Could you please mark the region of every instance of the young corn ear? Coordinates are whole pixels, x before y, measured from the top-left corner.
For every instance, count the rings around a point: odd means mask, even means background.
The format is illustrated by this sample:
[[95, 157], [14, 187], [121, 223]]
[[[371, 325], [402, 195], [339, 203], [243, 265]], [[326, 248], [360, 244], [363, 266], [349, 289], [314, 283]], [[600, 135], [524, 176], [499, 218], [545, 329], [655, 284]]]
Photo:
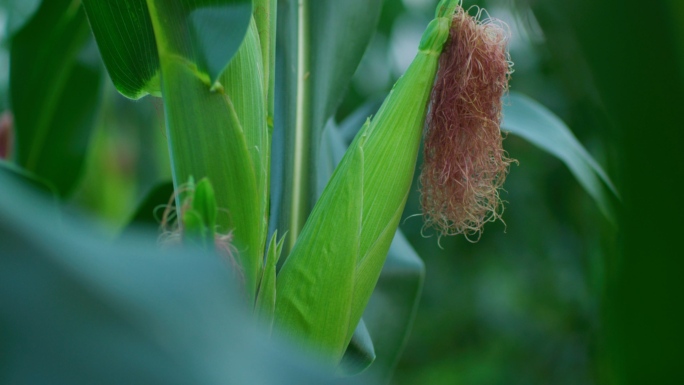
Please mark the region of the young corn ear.
[[334, 173], [306, 223], [291, 253], [278, 275], [275, 315], [275, 325], [285, 334], [302, 340], [333, 366], [340, 361], [364, 310], [377, 281], [399, 222], [412, 182], [431, 91], [443, 46], [449, 35], [452, 19], [459, 2], [443, 0], [438, 7], [436, 17], [428, 26], [420, 43], [419, 52], [407, 71], [395, 85], [375, 117], [364, 125]]
[[503, 208], [499, 194], [511, 161], [503, 150], [500, 123], [502, 115], [502, 97], [507, 90], [510, 73], [510, 61], [506, 50], [507, 34], [501, 23], [493, 20], [478, 21], [479, 16], [473, 17], [459, 7], [454, 17], [448, 40], [439, 62], [439, 70], [432, 95], [425, 136], [424, 161], [420, 178], [422, 189], [422, 204], [425, 226], [433, 226], [442, 236], [463, 233], [467, 236], [480, 234], [484, 223], [499, 218]]

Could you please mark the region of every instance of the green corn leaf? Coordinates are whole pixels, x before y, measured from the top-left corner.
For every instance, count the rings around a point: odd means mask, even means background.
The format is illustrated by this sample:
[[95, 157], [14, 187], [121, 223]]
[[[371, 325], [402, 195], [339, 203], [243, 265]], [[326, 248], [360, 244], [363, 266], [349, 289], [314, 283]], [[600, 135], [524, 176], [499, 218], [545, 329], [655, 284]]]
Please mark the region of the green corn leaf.
[[81, 175], [87, 151], [90, 135], [94, 127], [102, 82], [102, 72], [96, 56], [88, 47], [89, 38], [87, 22], [78, 2], [70, 0], [44, 1], [34, 16], [13, 36], [10, 52], [10, 89], [11, 105], [14, 116], [16, 138], [15, 159], [17, 164], [54, 185], [61, 197], [66, 197], [72, 192]]
[[[137, 99], [148, 94], [160, 95], [160, 65], [158, 44], [165, 44], [165, 51], [174, 53], [195, 64], [198, 71], [215, 81], [237, 51], [249, 25], [252, 8], [251, 0], [181, 0], [170, 2], [159, 0], [124, 0], [116, 1], [82, 0], [103, 58], [114, 84], [123, 95], [133, 99]], [[156, 33], [151, 18], [151, 10], [163, 16], [163, 27], [170, 35]]]
[[581, 185], [596, 202], [603, 213], [611, 222], [615, 222], [615, 213], [611, 199], [619, 198], [617, 190], [608, 176], [605, 172], [580, 143], [563, 121], [541, 104], [528, 97], [521, 94], [512, 92], [504, 108], [504, 120], [502, 124], [502, 129], [525, 139], [563, 161]]
[[[233, 232], [238, 261], [245, 277], [246, 295], [253, 301], [256, 292], [257, 278], [261, 268], [265, 238], [265, 217], [267, 209], [268, 151], [269, 143], [263, 82], [261, 49], [255, 24], [251, 15], [251, 1], [184, 1], [171, 4], [149, 0], [146, 5], [156, 45], [161, 87], [163, 92], [167, 129], [175, 188], [180, 192], [176, 197], [176, 207], [185, 199], [181, 183], [193, 177], [197, 180], [208, 177], [214, 187], [218, 212], [216, 219], [217, 232]], [[111, 15], [102, 22], [117, 24], [122, 16]], [[107, 45], [98, 39], [100, 50], [107, 49]]]
[[376, 116], [364, 125], [337, 168], [308, 220], [292, 252], [282, 267], [277, 279], [276, 323], [283, 331], [294, 338], [298, 338], [332, 364], [339, 363], [374, 289], [399, 222], [411, 185], [421, 139], [428, 101], [438, 64], [438, 58], [449, 33], [452, 14], [440, 7], [438, 17], [430, 23], [422, 40], [418, 54], [404, 76], [399, 80]]
[[279, 17], [279, 51], [284, 53], [280, 60], [278, 77], [278, 97], [281, 98], [275, 135], [280, 135], [277, 142], [282, 148], [273, 151], [281, 170], [274, 170], [274, 179], [272, 227], [289, 230], [290, 237], [286, 246], [286, 253], [291, 250], [313, 206], [316, 194], [316, 162], [321, 134], [327, 121], [334, 113], [355, 70], [375, 30], [382, 6], [382, 0], [352, 0], [343, 2], [335, 0], [306, 0], [299, 2], [286, 2]]
[[233, 229], [240, 263], [244, 271], [249, 294], [253, 296], [256, 290], [256, 276], [260, 269], [262, 244], [260, 230], [260, 202], [255, 172], [240, 120], [228, 95], [209, 91], [209, 86], [197, 78], [194, 71], [182, 62], [162, 60], [163, 81], [165, 92], [165, 106], [168, 135], [174, 167], [173, 172], [177, 191], [179, 181], [187, 180], [191, 176], [198, 178], [209, 177], [217, 193], [217, 205], [220, 211], [217, 219], [218, 231], [225, 232]]
[[28, 22], [38, 9], [41, 3], [41, 0], [3, 0], [3, 7], [6, 14], [6, 36], [11, 36], [23, 27], [26, 22]]
[[156, 41], [147, 4], [144, 0], [120, 0], [114, 1], [82, 0], [92, 31], [97, 41], [101, 55], [111, 79], [119, 92], [126, 97], [133, 99], [138, 99], [148, 94], [161, 96], [161, 88], [159, 76], [159, 62]]
[[[255, 173], [259, 200], [259, 218], [267, 224], [270, 169], [270, 152], [271, 142], [268, 124], [268, 114], [266, 100], [266, 89], [261, 81], [264, 77], [260, 44], [257, 25], [253, 19], [244, 41], [243, 45], [220, 78], [220, 82], [223, 86], [224, 92], [230, 99], [241, 122], [246, 144], [251, 157]], [[265, 243], [266, 231], [262, 231], [261, 245]]]

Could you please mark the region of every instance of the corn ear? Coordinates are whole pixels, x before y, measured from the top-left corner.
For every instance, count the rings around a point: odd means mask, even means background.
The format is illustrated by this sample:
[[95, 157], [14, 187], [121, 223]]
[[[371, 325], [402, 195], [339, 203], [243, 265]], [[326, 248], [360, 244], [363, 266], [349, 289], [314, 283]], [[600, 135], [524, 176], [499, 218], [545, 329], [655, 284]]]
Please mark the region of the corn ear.
[[294, 338], [304, 339], [306, 345], [334, 365], [340, 361], [375, 286], [400, 219], [412, 182], [430, 95], [443, 45], [448, 37], [454, 11], [458, 5], [458, 1], [441, 1], [436, 17], [428, 26], [420, 43], [419, 52], [407, 71], [395, 85], [375, 117], [367, 122], [355, 138], [316, 205], [293, 249], [277, 277], [277, 292], [275, 322], [284, 333]]

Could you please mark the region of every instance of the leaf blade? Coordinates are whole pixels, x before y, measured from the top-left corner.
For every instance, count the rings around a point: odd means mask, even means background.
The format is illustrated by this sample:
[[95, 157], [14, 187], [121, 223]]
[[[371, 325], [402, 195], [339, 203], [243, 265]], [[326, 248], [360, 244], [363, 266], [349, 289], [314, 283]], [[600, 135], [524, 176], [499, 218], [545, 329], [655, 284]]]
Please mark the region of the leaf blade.
[[519, 93], [511, 92], [510, 97], [510, 105], [504, 105], [504, 119], [502, 125], [502, 129], [525, 139], [563, 161], [581, 185], [596, 202], [603, 213], [611, 222], [615, 221], [614, 209], [610, 201], [610, 194], [619, 199], [619, 195], [614, 185], [606, 173], [584, 148], [564, 122], [541, 104], [526, 96]]
[[81, 175], [87, 151], [89, 138], [94, 127], [100, 97], [102, 74], [98, 63], [94, 63], [87, 50], [88, 34], [86, 18], [82, 11], [69, 0], [44, 1], [33, 18], [14, 36], [10, 53], [10, 94], [16, 129], [16, 162], [20, 166], [52, 183], [61, 197], [67, 197], [73, 190]]

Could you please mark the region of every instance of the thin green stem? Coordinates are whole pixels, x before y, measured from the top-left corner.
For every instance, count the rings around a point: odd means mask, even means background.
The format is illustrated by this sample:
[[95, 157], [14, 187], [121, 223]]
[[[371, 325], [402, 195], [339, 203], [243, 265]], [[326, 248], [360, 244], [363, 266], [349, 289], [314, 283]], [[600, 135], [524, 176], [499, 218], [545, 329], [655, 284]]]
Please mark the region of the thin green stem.
[[292, 249], [304, 224], [308, 205], [310, 179], [308, 174], [309, 152], [311, 127], [309, 110], [310, 106], [310, 64], [308, 60], [310, 47], [308, 15], [309, 9], [308, 0], [298, 0], [298, 38], [297, 47], [298, 51], [297, 80], [297, 96], [296, 119], [294, 141], [292, 192], [290, 204], [290, 211], [289, 236], [287, 244], [287, 252]]

